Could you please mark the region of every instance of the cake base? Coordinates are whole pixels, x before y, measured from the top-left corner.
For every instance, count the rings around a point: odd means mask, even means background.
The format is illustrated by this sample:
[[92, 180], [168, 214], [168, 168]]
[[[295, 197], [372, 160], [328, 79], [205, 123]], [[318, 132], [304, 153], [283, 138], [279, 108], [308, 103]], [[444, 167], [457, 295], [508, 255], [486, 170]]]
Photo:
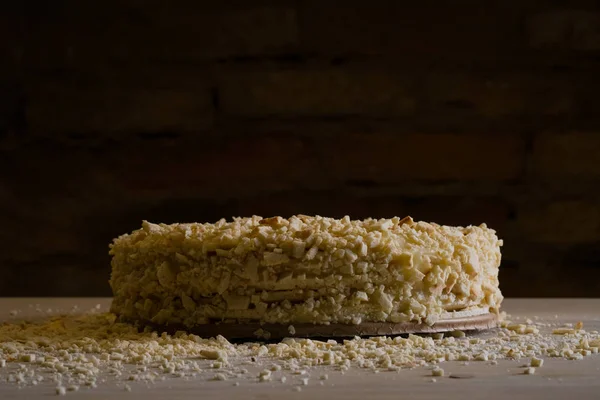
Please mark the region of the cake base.
[[449, 314], [440, 319], [431, 326], [424, 323], [409, 323], [365, 322], [357, 325], [341, 324], [294, 324], [292, 329], [290, 324], [232, 323], [218, 323], [198, 325], [191, 328], [176, 324], [162, 325], [139, 321], [123, 321], [133, 323], [142, 328], [147, 327], [160, 332], [174, 333], [178, 331], [184, 331], [205, 338], [215, 337], [221, 335], [228, 339], [249, 339], [274, 340], [288, 337], [311, 338], [338, 338], [360, 336], [384, 336], [414, 333], [422, 334], [448, 332], [457, 330], [466, 331], [476, 331], [490, 329], [496, 327], [498, 322], [498, 315], [487, 312], [483, 314], [471, 315], [467, 313], [455, 313]]

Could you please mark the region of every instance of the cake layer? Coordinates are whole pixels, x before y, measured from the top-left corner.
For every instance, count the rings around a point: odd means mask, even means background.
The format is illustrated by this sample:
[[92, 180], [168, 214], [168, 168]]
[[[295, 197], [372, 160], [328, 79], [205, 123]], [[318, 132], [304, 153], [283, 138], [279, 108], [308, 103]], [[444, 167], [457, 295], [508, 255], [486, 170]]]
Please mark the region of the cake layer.
[[236, 218], [231, 222], [221, 220], [214, 224], [154, 224], [144, 221], [141, 229], [117, 238], [111, 246], [112, 264], [111, 284], [114, 294], [112, 311], [125, 319], [151, 322], [157, 324], [182, 324], [189, 327], [214, 321], [279, 323], [356, 324], [363, 322], [414, 322], [431, 324], [448, 312], [483, 308], [496, 313], [503, 299], [497, 283], [501, 241], [487, 226], [453, 227], [414, 221], [410, 218], [351, 220], [298, 215], [290, 218]]

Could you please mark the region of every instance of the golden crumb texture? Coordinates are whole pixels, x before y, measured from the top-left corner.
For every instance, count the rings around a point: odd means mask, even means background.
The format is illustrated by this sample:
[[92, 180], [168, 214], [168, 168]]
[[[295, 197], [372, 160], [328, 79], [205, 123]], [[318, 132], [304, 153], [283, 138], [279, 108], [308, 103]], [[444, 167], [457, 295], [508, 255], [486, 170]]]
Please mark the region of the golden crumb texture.
[[415, 322], [431, 324], [455, 311], [482, 310], [497, 313], [502, 300], [498, 279], [502, 242], [488, 226], [453, 227], [414, 221], [409, 217], [403, 218], [352, 220], [347, 216], [341, 219], [297, 215], [288, 219], [280, 217], [264, 218], [257, 216], [213, 223], [155, 224], [143, 221], [141, 229], [119, 237], [111, 244], [112, 272], [110, 282], [114, 295], [111, 311], [124, 320], [148, 322], [161, 325], [180, 324], [190, 327], [213, 322], [263, 322], [270, 323], [359, 324], [363, 322]]

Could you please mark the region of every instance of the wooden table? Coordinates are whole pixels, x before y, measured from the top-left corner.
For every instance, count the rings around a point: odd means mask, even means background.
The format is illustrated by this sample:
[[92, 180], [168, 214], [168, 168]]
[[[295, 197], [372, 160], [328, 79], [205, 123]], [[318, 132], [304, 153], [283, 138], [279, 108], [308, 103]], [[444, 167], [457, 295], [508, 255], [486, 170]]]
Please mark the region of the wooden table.
[[[579, 361], [569, 361], [561, 359], [546, 359], [543, 367], [538, 369], [535, 375], [521, 375], [523, 361], [501, 361], [495, 366], [487, 366], [474, 362], [467, 365], [457, 362], [444, 363], [443, 367], [447, 373], [471, 375], [469, 379], [438, 378], [436, 383], [431, 382], [431, 376], [424, 368], [378, 373], [352, 368], [344, 374], [336, 371], [327, 371], [329, 378], [322, 387], [316, 379], [300, 392], [293, 391], [291, 385], [284, 385], [279, 382], [256, 382], [240, 381], [240, 386], [233, 386], [232, 382], [219, 382], [177, 379], [168, 380], [151, 385], [133, 383], [131, 392], [112, 386], [100, 386], [96, 389], [67, 393], [66, 397], [76, 399], [183, 399], [281, 399], [387, 399], [484, 399], [488, 400], [503, 399], [600, 399], [600, 355], [594, 355]], [[600, 330], [600, 299], [507, 299], [503, 307], [514, 319], [537, 316], [542, 320], [557, 322], [572, 322], [583, 321], [587, 330]], [[84, 311], [99, 303], [106, 310], [111, 299], [86, 298], [61, 299], [5, 298], [0, 300], [0, 320], [8, 319], [10, 310], [21, 309], [20, 317], [35, 314], [32, 304], [39, 304], [43, 308], [70, 310], [76, 304]], [[13, 384], [0, 382], [0, 399], [45, 399], [52, 395], [54, 386], [50, 383], [19, 389]]]

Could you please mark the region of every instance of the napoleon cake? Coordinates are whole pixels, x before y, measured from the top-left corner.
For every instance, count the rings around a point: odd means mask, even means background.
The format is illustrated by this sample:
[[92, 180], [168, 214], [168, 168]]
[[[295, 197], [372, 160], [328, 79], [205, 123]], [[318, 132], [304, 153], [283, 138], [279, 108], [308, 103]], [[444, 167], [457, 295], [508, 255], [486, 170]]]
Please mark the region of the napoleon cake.
[[110, 282], [114, 295], [111, 311], [124, 321], [167, 331], [184, 330], [203, 336], [222, 335], [226, 337], [344, 336], [446, 331], [460, 329], [485, 329], [495, 326], [502, 298], [498, 278], [502, 242], [488, 226], [451, 227], [404, 218], [352, 220], [347, 216], [341, 219], [297, 215], [290, 218], [272, 217], [235, 218], [230, 222], [223, 219], [215, 223], [155, 224], [143, 221], [141, 229], [119, 237], [111, 244], [112, 272]]

